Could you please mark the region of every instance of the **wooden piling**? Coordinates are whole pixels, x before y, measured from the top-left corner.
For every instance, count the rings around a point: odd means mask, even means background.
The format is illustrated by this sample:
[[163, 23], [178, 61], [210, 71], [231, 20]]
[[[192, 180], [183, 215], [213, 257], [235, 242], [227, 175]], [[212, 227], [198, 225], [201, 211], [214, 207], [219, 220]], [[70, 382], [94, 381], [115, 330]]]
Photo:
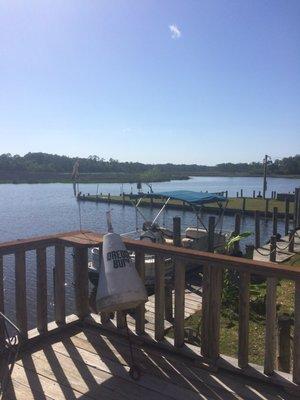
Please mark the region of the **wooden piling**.
[[296, 229], [298, 225], [298, 219], [299, 209], [298, 211], [299, 206], [299, 202], [300, 188], [295, 188], [294, 208], [294, 228]]
[[269, 209], [268, 210], [269, 206], [269, 199], [268, 198], [264, 199], [266, 200], [265, 205], [265, 219], [269, 218], [268, 217], [268, 213]]
[[209, 217], [208, 226], [208, 247], [207, 251], [209, 252], [213, 252], [214, 250], [214, 239], [215, 221], [215, 217], [211, 216]]
[[246, 245], [245, 249], [246, 253], [246, 258], [249, 259], [253, 259], [254, 247], [254, 245]]
[[278, 219], [278, 209], [279, 208], [275, 207], [273, 209], [273, 235], [275, 236], [277, 235]]
[[247, 198], [243, 197], [242, 208], [242, 212], [244, 212], [246, 207], [246, 199]]
[[[240, 234], [241, 220], [241, 216], [238, 212], [235, 216], [235, 224], [234, 233], [236, 236]], [[239, 241], [238, 241], [234, 243], [234, 249], [235, 251], [239, 251]]]
[[260, 215], [258, 211], [255, 211], [255, 247], [258, 248], [260, 247]]
[[288, 247], [289, 252], [294, 252], [294, 236], [295, 232], [294, 230], [290, 230], [289, 235], [289, 249]]
[[276, 247], [277, 239], [276, 235], [272, 235], [270, 241], [270, 261], [272, 262], [276, 262]]
[[297, 211], [296, 226], [296, 227], [300, 227], [300, 188], [298, 188], [298, 196]]
[[241, 189], [240, 192], [240, 197], [243, 197], [243, 189]]
[[174, 217], [173, 220], [173, 242], [174, 246], [180, 247], [181, 245], [181, 218], [179, 217]]
[[289, 229], [289, 201], [287, 198], [285, 201], [285, 235], [288, 235]]
[[253, 190], [253, 198], [255, 198], [255, 194], [256, 194], [255, 190]]

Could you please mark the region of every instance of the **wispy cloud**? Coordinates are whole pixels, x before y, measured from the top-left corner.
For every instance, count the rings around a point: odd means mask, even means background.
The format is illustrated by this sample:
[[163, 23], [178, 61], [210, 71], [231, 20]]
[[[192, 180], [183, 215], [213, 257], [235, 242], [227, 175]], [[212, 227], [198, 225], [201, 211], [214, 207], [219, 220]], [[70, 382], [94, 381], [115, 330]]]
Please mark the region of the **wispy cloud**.
[[169, 28], [171, 35], [172, 39], [179, 39], [181, 36], [181, 32], [177, 26], [178, 25], [172, 24], [168, 26], [170, 27]]

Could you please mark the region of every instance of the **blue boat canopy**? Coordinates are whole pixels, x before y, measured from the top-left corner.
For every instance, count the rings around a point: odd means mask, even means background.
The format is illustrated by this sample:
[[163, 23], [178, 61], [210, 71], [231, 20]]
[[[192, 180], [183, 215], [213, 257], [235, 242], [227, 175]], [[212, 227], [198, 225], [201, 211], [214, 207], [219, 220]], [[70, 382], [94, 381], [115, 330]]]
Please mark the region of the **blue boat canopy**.
[[200, 192], [185, 190], [177, 190], [175, 191], [170, 191], [151, 193], [148, 194], [147, 197], [172, 199], [184, 201], [190, 204], [199, 205], [215, 202], [225, 202], [227, 201], [226, 197], [218, 194], [205, 192]]

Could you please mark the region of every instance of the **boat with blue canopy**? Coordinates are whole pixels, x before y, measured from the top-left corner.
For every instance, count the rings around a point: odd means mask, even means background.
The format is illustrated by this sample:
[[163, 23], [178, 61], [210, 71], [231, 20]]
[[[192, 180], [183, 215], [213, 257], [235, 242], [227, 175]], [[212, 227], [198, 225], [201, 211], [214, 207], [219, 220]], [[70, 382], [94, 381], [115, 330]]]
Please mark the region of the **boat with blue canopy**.
[[[208, 204], [217, 204], [220, 210], [219, 216], [215, 225], [214, 236], [214, 244], [215, 248], [223, 246], [231, 233], [224, 233], [222, 230], [224, 211], [227, 204], [227, 198], [219, 193], [200, 192], [185, 190], [176, 190], [174, 191], [169, 191], [133, 194], [130, 196], [132, 204], [135, 208], [136, 212], [136, 223], [135, 238], [138, 240], [152, 241], [150, 242], [169, 245], [173, 245], [173, 231], [164, 226], [162, 226], [157, 222], [159, 218], [165, 211], [170, 200], [182, 201], [191, 206], [196, 218], [196, 225], [187, 227], [181, 234], [181, 244], [183, 247], [206, 251], [208, 250], [208, 229], [202, 219], [201, 211], [201, 207]], [[161, 208], [151, 222], [146, 218], [142, 209], [142, 200], [147, 198], [158, 199], [164, 200]], [[146, 255], [145, 264], [145, 279], [146, 285], [153, 285], [155, 278], [155, 258], [150, 255]], [[171, 276], [173, 269], [173, 262], [168, 257], [165, 261], [166, 267], [166, 277]], [[94, 248], [91, 252], [95, 254], [95, 263], [99, 261], [98, 249]], [[143, 220], [142, 229], [139, 229], [139, 225], [138, 216], [141, 216]], [[127, 234], [122, 235], [127, 236]]]

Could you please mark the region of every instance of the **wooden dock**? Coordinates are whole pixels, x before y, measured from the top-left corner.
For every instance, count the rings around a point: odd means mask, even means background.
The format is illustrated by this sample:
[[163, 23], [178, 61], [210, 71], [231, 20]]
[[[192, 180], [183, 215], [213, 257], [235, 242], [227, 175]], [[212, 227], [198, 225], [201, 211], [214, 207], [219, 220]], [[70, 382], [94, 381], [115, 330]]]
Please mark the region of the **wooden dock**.
[[[273, 209], [275, 206], [278, 210], [278, 218], [285, 218], [286, 212], [286, 202], [281, 200], [244, 197], [236, 197], [228, 198], [228, 204], [223, 214], [232, 215], [239, 213], [250, 216], [254, 216], [256, 211], [260, 212], [265, 218], [271, 218], [273, 214]], [[93, 195], [88, 193], [86, 194], [81, 193], [77, 195], [77, 201], [84, 201], [100, 203], [127, 205], [132, 206], [132, 200], [134, 203], [137, 199], [136, 195], [132, 196], [128, 194], [124, 195]], [[183, 201], [171, 199], [166, 207], [169, 209], [173, 209], [183, 211], [193, 211], [192, 207]], [[140, 202], [140, 207], [144, 207], [161, 208], [165, 203], [160, 199], [152, 198], [152, 199], [145, 197]], [[204, 212], [208, 212], [212, 214], [220, 214], [220, 209], [216, 203], [201, 206], [201, 210]], [[289, 203], [288, 210], [289, 219], [293, 218], [294, 203]]]
[[[281, 240], [276, 243], [277, 248], [276, 253], [276, 262], [281, 263], [287, 261], [292, 257], [300, 253], [300, 229], [296, 233], [294, 240], [294, 252], [289, 251], [289, 237], [288, 235], [281, 238]], [[259, 248], [254, 250], [253, 259], [259, 261], [269, 261], [270, 257], [270, 243], [269, 243]]]
[[[190, 287], [185, 289], [185, 293], [184, 298], [185, 303], [184, 318], [186, 319], [201, 310], [202, 304], [202, 291], [200, 287], [194, 287], [192, 288]], [[145, 305], [145, 330], [155, 332], [155, 294], [149, 296], [148, 301]], [[165, 331], [168, 331], [169, 329], [174, 327], [173, 322], [174, 322], [175, 302], [175, 292], [173, 288], [172, 293], [172, 311], [171, 315], [167, 320], [167, 315], [164, 324]], [[128, 324], [133, 328], [135, 325], [135, 319], [131, 316], [127, 316]]]

